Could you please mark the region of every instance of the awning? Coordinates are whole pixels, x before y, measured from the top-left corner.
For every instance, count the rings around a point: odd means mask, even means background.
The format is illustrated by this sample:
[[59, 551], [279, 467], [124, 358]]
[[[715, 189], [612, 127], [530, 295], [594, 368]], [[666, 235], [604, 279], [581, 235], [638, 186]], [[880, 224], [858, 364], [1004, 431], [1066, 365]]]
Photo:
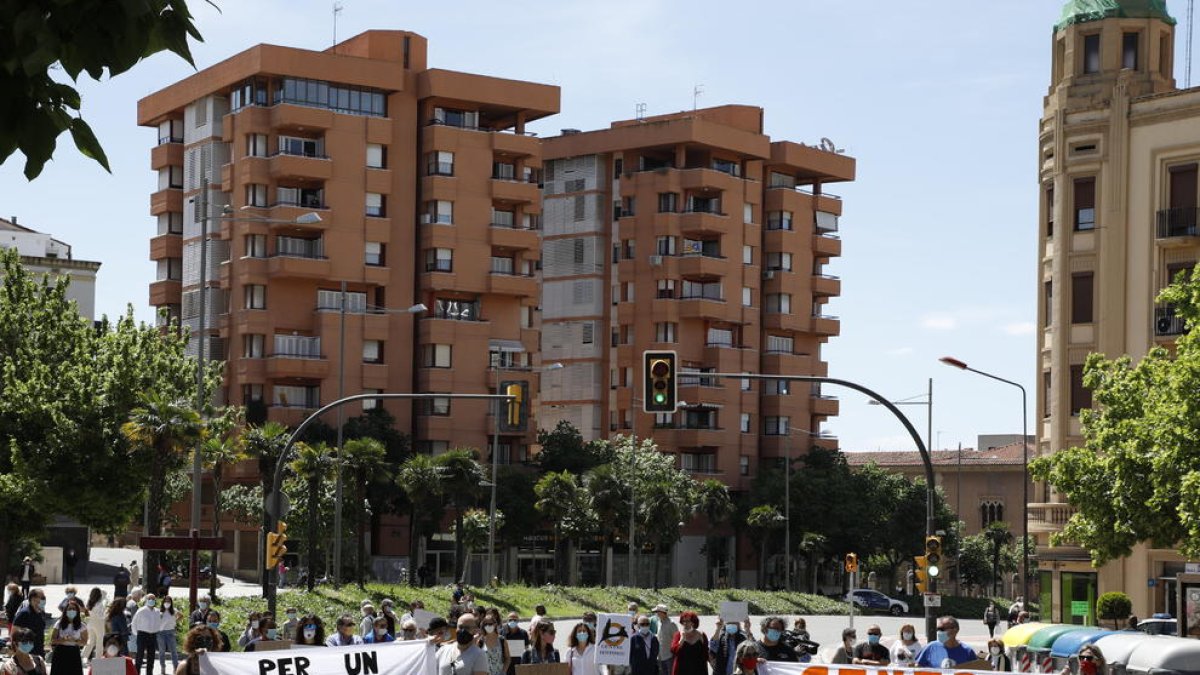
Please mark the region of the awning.
[[489, 341], [489, 351], [512, 352], [525, 352], [526, 350], [523, 344], [517, 340], [493, 339]]

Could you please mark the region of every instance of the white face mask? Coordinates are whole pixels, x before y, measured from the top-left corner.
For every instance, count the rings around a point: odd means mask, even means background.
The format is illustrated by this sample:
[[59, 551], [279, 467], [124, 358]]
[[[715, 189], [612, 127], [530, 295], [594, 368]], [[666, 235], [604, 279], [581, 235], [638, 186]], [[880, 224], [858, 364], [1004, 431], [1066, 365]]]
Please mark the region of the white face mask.
[[305, 639], [310, 640], [314, 639], [316, 635], [316, 630], [308, 630], [307, 628], [304, 632]]
[[902, 639], [908, 641], [913, 640], [914, 638], [914, 634], [915, 633], [906, 631], [902, 635]]
[[116, 645], [109, 645], [105, 650], [106, 655], [109, 657], [116, 657], [119, 653], [119, 647]]
[[1002, 652], [1001, 648], [992, 646], [990, 649], [990, 653], [994, 655], [998, 655]]
[[490, 633], [494, 633], [496, 629], [495, 625], [489, 624], [484, 626], [485, 633], [486, 632], [490, 634]]

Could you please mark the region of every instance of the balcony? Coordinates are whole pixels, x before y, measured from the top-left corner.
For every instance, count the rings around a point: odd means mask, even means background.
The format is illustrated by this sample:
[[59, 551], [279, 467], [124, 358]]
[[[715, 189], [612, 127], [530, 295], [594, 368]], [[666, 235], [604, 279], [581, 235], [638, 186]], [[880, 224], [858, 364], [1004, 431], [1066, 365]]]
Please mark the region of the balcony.
[[705, 319], [712, 318], [723, 319], [728, 310], [727, 304], [724, 299], [699, 296], [691, 296], [687, 297], [681, 297], [676, 301], [678, 306], [678, 317], [683, 318], [692, 318]]
[[763, 312], [762, 317], [763, 325], [764, 329], [771, 330], [777, 330], [799, 332], [807, 332], [809, 328], [809, 323], [808, 318], [802, 315], [792, 313], [776, 312]]
[[488, 291], [494, 294], [527, 297], [537, 297], [539, 293], [536, 276], [497, 271], [493, 270], [489, 273], [488, 282]]
[[530, 135], [498, 132], [491, 134], [492, 148], [494, 152], [515, 156], [537, 156], [540, 152], [540, 139]]
[[725, 430], [717, 427], [705, 428], [665, 427], [653, 428], [651, 436], [661, 447], [672, 448], [690, 448], [706, 446], [719, 446], [725, 441], [723, 437]]
[[150, 215], [156, 216], [168, 212], [182, 212], [183, 208], [183, 195], [182, 190], [175, 188], [166, 188], [152, 193], [150, 197]]
[[182, 258], [182, 236], [179, 234], [164, 234], [151, 238], [150, 243], [150, 259], [154, 261], [169, 258]]
[[842, 241], [837, 237], [828, 233], [822, 234], [814, 234], [813, 239], [812, 246], [814, 253], [817, 257], [838, 257], [842, 255]]
[[1186, 329], [1184, 319], [1176, 314], [1174, 306], [1170, 305], [1160, 305], [1155, 307], [1154, 330], [1155, 337], [1171, 337], [1182, 335]]
[[280, 277], [310, 279], [328, 279], [331, 275], [331, 262], [327, 257], [289, 255], [284, 254], [271, 257], [268, 262], [268, 274], [273, 277]]
[[685, 277], [699, 277], [710, 278], [724, 276], [728, 265], [727, 260], [721, 256], [698, 255], [693, 254], [678, 257], [677, 267], [679, 275]]
[[704, 354], [704, 361], [705, 365], [713, 367], [722, 372], [736, 372], [757, 370], [753, 364], [745, 364], [742, 359], [752, 351], [729, 343], [710, 343], [705, 345]]
[[1029, 503], [1027, 507], [1029, 526], [1029, 531], [1035, 534], [1060, 532], [1070, 518], [1075, 512], [1075, 507], [1068, 504], [1058, 503]]
[[1200, 221], [1200, 208], [1186, 207], [1159, 210], [1156, 215], [1156, 237], [1159, 244], [1165, 247], [1180, 247], [1200, 244], [1200, 231], [1197, 226]]
[[828, 364], [820, 361], [808, 354], [777, 351], [764, 351], [761, 358], [762, 362], [762, 372], [773, 374], [801, 374], [823, 376], [828, 374]]
[[326, 157], [310, 156], [294, 154], [279, 153], [269, 158], [269, 173], [274, 178], [288, 178], [326, 180], [332, 178], [332, 161]]
[[839, 401], [837, 397], [819, 394], [813, 394], [810, 400], [811, 409], [810, 410], [812, 415], [833, 416], [837, 416], [839, 412]]
[[829, 297], [840, 296], [841, 286], [840, 279], [836, 276], [820, 274], [814, 274], [812, 277], [812, 294], [818, 296]]
[[302, 130], [307, 133], [311, 133], [316, 129], [331, 129], [334, 121], [334, 111], [327, 109], [284, 103], [269, 107], [271, 126], [277, 129], [289, 129]]
[[818, 314], [812, 316], [812, 332], [818, 335], [831, 336], [836, 336], [840, 334], [840, 321], [837, 316], [822, 315]]
[[179, 304], [181, 301], [181, 282], [178, 280], [168, 280], [155, 281], [150, 284], [149, 297], [149, 305], [156, 307], [172, 304]]
[[510, 226], [500, 223], [492, 223], [489, 232], [490, 243], [495, 247], [513, 250], [540, 250], [540, 238], [537, 230]]
[[219, 325], [223, 337], [227, 337], [232, 334], [268, 334], [273, 332], [274, 317], [266, 310], [244, 309], [234, 309], [219, 318]]
[[318, 380], [328, 377], [330, 370], [330, 365], [327, 359], [320, 357], [315, 358], [303, 355], [293, 354], [281, 354], [277, 353], [266, 359], [266, 377], [276, 379], [295, 378], [309, 380]]
[[155, 146], [151, 151], [151, 169], [155, 171], [171, 166], [175, 166], [179, 167], [184, 165], [184, 155], [182, 142], [171, 142]]
[[506, 203], [540, 203], [541, 191], [537, 184], [520, 180], [494, 179], [491, 182], [491, 195], [493, 199]]
[[686, 235], [698, 235], [705, 236], [722, 234], [730, 232], [730, 218], [725, 214], [702, 211], [693, 211], [680, 214], [679, 219], [680, 231]]

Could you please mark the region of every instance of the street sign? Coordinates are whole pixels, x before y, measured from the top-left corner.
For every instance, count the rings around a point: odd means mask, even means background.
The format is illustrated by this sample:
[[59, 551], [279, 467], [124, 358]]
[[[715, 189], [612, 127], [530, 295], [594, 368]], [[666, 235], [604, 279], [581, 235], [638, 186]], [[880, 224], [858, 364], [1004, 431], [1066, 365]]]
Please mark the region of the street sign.
[[924, 605], [927, 607], [941, 607], [941, 598], [940, 594], [928, 593], [924, 595]]
[[[265, 509], [272, 519], [278, 521], [286, 517], [290, 510], [290, 501], [285, 493], [281, 493], [278, 490], [269, 496], [266, 502]], [[276, 497], [280, 500], [281, 508], [281, 513], [275, 514], [274, 507]]]

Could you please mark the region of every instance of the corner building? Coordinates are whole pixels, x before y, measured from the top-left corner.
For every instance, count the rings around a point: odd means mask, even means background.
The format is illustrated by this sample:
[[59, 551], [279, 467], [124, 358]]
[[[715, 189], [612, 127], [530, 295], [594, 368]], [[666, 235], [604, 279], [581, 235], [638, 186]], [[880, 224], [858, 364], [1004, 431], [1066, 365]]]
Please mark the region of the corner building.
[[[836, 439], [821, 435], [822, 422], [838, 412], [838, 400], [807, 384], [706, 378], [704, 372], [827, 375], [820, 347], [840, 330], [826, 303], [840, 293], [840, 282], [827, 265], [842, 252], [837, 230], [843, 203], [824, 186], [854, 179], [855, 161], [847, 156], [787, 141], [773, 141], [763, 133], [763, 110], [752, 106], [730, 105], [613, 123], [610, 128], [582, 133], [571, 130], [544, 141], [542, 357], [565, 367], [543, 374], [542, 419], [571, 421], [589, 440], [627, 433], [655, 440], [660, 450], [678, 456], [678, 466], [700, 479], [717, 478], [734, 491], [747, 491], [760, 466], [799, 456], [815, 443], [836, 447]], [[753, 585], [757, 560], [748, 545], [738, 545], [734, 564], [705, 570], [705, 528], [697, 523], [690, 526], [657, 577], [677, 584], [703, 586], [707, 580]], [[677, 350], [680, 361], [679, 399], [686, 402], [676, 414], [645, 414], [642, 401], [642, 352], [649, 349]], [[624, 580], [624, 556], [615, 556], [612, 582]], [[643, 556], [638, 578], [652, 578], [651, 556]]]
[[[538, 391], [536, 372], [541, 160], [539, 140], [525, 131], [526, 123], [559, 111], [558, 87], [427, 68], [427, 39], [404, 31], [368, 31], [321, 52], [260, 44], [139, 100], [138, 123], [159, 130], [150, 161], [160, 180], [150, 202], [158, 227], [150, 247], [160, 275], [150, 288], [150, 303], [166, 317], [180, 320], [209, 358], [226, 360], [223, 402], [265, 407], [267, 418], [293, 426], [340, 393], [492, 393], [500, 381], [522, 381]], [[458, 447], [475, 447], [488, 462], [495, 419], [487, 402], [445, 400], [372, 402], [346, 408], [345, 418], [381, 404], [395, 416], [398, 430], [412, 430], [416, 450], [435, 453]], [[372, 538], [373, 556], [414, 556], [444, 578], [452, 573], [452, 542], [431, 541], [426, 551], [408, 552], [407, 526], [386, 520]], [[528, 432], [499, 436], [500, 463], [524, 460], [539, 422], [532, 418]], [[226, 550], [239, 570], [257, 568], [258, 533], [244, 530]], [[207, 260], [201, 281], [201, 232], [208, 230]], [[233, 478], [253, 479], [256, 470], [247, 463]], [[415, 315], [406, 310], [418, 302], [428, 309]]]
[[[1040, 126], [1038, 166], [1040, 183], [1038, 377], [1038, 454], [1083, 444], [1079, 412], [1093, 403], [1081, 380], [1087, 354], [1098, 351], [1111, 359], [1127, 354], [1136, 361], [1157, 345], [1170, 345], [1185, 327], [1169, 306], [1155, 305], [1155, 297], [1179, 272], [1192, 269], [1200, 258], [1200, 233], [1197, 228], [1200, 151], [1200, 89], [1178, 90], [1174, 76], [1175, 23], [1162, 0], [1068, 1], [1054, 30], [1051, 84]], [[1096, 624], [1095, 599], [1106, 591], [1123, 591], [1131, 596], [1133, 613], [1144, 618], [1155, 611], [1181, 615], [1176, 599], [1180, 574], [1198, 571], [1174, 550], [1146, 542], [1126, 557], [1095, 569], [1086, 551], [1075, 545], [1049, 546], [1049, 535], [1059, 531], [1074, 511], [1046, 486], [1039, 487], [1029, 506], [1030, 530], [1038, 545], [1040, 599], [1043, 620]]]

